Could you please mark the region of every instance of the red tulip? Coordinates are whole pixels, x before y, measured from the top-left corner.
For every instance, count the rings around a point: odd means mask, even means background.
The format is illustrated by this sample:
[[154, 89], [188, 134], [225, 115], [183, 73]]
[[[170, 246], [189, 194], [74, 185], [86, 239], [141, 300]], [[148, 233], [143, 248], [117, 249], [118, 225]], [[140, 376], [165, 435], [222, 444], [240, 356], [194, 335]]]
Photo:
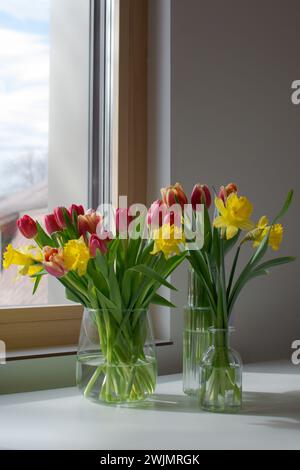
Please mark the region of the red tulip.
[[80, 235], [85, 235], [87, 232], [91, 234], [95, 234], [98, 224], [101, 223], [102, 219], [101, 215], [99, 214], [95, 211], [91, 209], [90, 209], [83, 215], [80, 214], [78, 217], [78, 230]]
[[69, 208], [68, 211], [72, 219], [73, 213], [74, 210], [78, 216], [80, 215], [84, 215], [84, 207], [81, 205], [72, 204]]
[[66, 217], [68, 217], [71, 223], [71, 220], [68, 212], [66, 208], [64, 207], [56, 207], [54, 210], [54, 215], [57, 223], [61, 230], [66, 228], [66, 223], [64, 213], [64, 209], [66, 212]]
[[191, 203], [194, 210], [196, 210], [196, 206], [202, 204], [203, 204], [209, 209], [212, 200], [210, 191], [207, 185], [196, 184], [193, 189], [191, 196]]
[[188, 200], [186, 195], [183, 190], [182, 186], [178, 183], [175, 184], [161, 189], [162, 199], [163, 197], [163, 202], [167, 204], [168, 208], [169, 207], [175, 204], [179, 204], [182, 208], [183, 210], [184, 206], [184, 205], [188, 203]]
[[222, 186], [221, 186], [218, 194], [218, 198], [221, 198], [225, 205], [227, 197], [232, 193], [237, 193], [238, 189], [236, 184], [232, 183], [229, 183], [226, 187]]
[[167, 211], [167, 206], [163, 202], [163, 201], [158, 199], [152, 203], [148, 211], [147, 216], [147, 221], [148, 225], [155, 229], [156, 228], [161, 227], [165, 215]]
[[116, 211], [116, 229], [117, 233], [123, 232], [121, 233], [127, 232], [129, 225], [134, 218], [134, 216], [130, 215], [129, 214], [129, 210], [126, 208], [118, 208]]
[[53, 248], [48, 246], [47, 246], [43, 248], [44, 260], [43, 265], [46, 271], [51, 275], [59, 278], [65, 275], [67, 271], [64, 265], [63, 254], [62, 249]]
[[92, 234], [89, 240], [89, 246], [90, 252], [92, 257], [96, 257], [97, 249], [99, 249], [102, 254], [106, 253], [108, 249], [108, 244], [111, 240], [112, 239], [112, 235], [108, 232], [107, 231], [103, 231], [100, 238], [96, 234]]
[[171, 226], [174, 225], [181, 227], [182, 223], [181, 220], [182, 216], [181, 211], [176, 211], [178, 212], [171, 210], [173, 211], [168, 211], [163, 220], [163, 224], [167, 224]]
[[53, 214], [49, 214], [44, 217], [44, 221], [47, 232], [51, 235], [54, 232], [60, 231], [61, 229], [59, 225], [57, 224], [55, 215]]
[[19, 230], [25, 238], [31, 239], [34, 238], [37, 234], [37, 226], [35, 221], [28, 215], [24, 215], [23, 217], [17, 220], [17, 225]]

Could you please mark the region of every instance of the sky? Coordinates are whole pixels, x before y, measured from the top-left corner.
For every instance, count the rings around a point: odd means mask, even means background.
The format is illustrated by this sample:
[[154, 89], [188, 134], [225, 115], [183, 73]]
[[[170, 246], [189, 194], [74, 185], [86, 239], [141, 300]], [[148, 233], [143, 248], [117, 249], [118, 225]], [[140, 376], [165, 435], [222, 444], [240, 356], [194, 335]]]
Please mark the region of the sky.
[[0, 175], [1, 179], [0, 192], [0, 197], [12, 192], [19, 183], [15, 174], [7, 177], [6, 165], [9, 159], [20, 158], [20, 165], [23, 154], [29, 151], [45, 153], [48, 147], [48, 116], [49, 84], [49, 40], [50, 0], [0, 0]]

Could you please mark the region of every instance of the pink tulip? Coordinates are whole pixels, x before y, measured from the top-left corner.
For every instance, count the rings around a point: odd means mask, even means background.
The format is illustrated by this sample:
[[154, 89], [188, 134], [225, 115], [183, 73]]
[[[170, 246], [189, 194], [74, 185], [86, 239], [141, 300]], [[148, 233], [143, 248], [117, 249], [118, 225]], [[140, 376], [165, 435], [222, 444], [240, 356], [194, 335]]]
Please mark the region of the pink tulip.
[[61, 229], [59, 225], [57, 224], [55, 215], [53, 214], [49, 214], [44, 217], [44, 221], [47, 232], [51, 235], [54, 232], [60, 231]]
[[148, 211], [147, 216], [147, 221], [148, 225], [152, 227], [152, 230], [156, 228], [161, 227], [165, 215], [167, 211], [167, 207], [165, 203], [163, 203], [163, 201], [158, 199], [152, 203]]
[[48, 246], [47, 246], [43, 248], [44, 260], [43, 265], [46, 271], [51, 275], [58, 278], [63, 276], [65, 275], [67, 271], [64, 265], [63, 254], [62, 249], [53, 248]]
[[222, 199], [224, 203], [225, 205], [226, 203], [227, 197], [232, 193], [237, 193], [238, 189], [236, 184], [232, 183], [229, 183], [226, 187], [222, 186], [221, 186], [218, 194], [218, 198]]
[[24, 215], [23, 217], [17, 220], [17, 225], [19, 230], [25, 238], [31, 239], [34, 238], [37, 234], [37, 226], [35, 221], [28, 215]]
[[130, 223], [134, 218], [133, 216], [129, 215], [129, 210], [126, 208], [118, 208], [116, 211], [116, 229], [117, 233], [123, 232], [121, 233], [123, 233], [128, 231], [128, 227]]
[[108, 232], [107, 231], [103, 231], [100, 238], [96, 234], [92, 234], [89, 240], [89, 247], [91, 256], [95, 258], [98, 249], [101, 253], [104, 254], [107, 252], [108, 248], [108, 244], [111, 240], [112, 239], [112, 235]]
[[163, 220], [163, 224], [167, 224], [171, 226], [174, 225], [178, 226], [176, 227], [181, 227], [182, 224], [181, 219], [182, 216], [181, 211], [176, 211], [178, 212], [171, 210], [173, 211], [168, 211]]
[[208, 210], [210, 206], [212, 201], [211, 194], [209, 189], [207, 185], [196, 184], [193, 189], [191, 197], [191, 203], [194, 210], [196, 210], [196, 206], [202, 204], [204, 204]]
[[68, 212], [66, 208], [62, 207], [57, 207], [54, 209], [54, 213], [56, 221], [58, 225], [61, 229], [65, 229], [66, 227], [66, 223], [63, 210], [65, 209], [66, 213], [66, 217], [68, 217], [71, 223], [71, 220]]

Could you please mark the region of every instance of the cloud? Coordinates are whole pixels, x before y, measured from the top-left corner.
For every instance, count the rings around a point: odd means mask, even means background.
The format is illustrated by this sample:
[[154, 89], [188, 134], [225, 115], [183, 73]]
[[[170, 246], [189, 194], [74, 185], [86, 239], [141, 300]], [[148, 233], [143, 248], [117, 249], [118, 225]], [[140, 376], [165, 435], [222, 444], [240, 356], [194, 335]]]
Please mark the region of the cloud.
[[0, 0], [0, 12], [3, 12], [21, 20], [44, 21], [49, 21], [50, 0]]
[[44, 36], [0, 28], [0, 175], [7, 158], [17, 156], [29, 149], [48, 149], [48, 120], [49, 78], [49, 46], [44, 40]]

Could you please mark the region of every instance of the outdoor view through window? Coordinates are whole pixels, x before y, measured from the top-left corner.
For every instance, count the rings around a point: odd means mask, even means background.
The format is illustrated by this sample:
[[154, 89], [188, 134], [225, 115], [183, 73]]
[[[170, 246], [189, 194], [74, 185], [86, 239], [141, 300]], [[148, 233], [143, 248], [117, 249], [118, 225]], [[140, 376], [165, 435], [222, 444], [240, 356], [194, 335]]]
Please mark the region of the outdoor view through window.
[[[0, 0], [0, 181], [0, 240], [2, 253], [9, 242], [16, 247], [29, 242], [16, 231], [16, 220], [25, 213], [39, 219], [47, 212], [48, 200], [47, 185], [48, 140], [49, 64], [49, 47], [50, 0]], [[1, 261], [0, 286], [0, 305], [19, 305], [44, 304], [48, 302], [47, 281], [44, 277], [37, 293], [32, 297], [32, 282], [25, 277], [17, 279], [17, 269], [3, 270]]]

